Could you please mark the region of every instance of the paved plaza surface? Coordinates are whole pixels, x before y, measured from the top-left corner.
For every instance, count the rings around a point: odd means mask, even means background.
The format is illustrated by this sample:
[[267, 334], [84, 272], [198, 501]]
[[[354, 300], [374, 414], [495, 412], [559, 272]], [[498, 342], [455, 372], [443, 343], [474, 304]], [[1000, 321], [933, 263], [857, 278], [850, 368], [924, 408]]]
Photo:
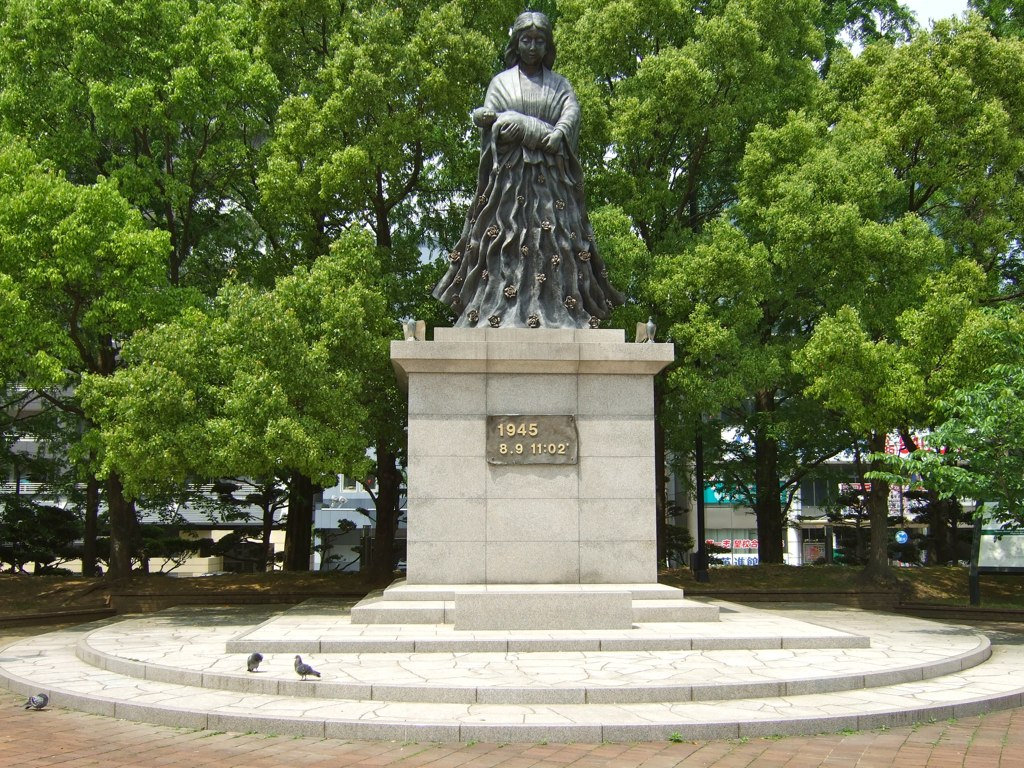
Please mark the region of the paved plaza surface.
[[811, 768], [818, 765], [839, 768], [953, 768], [1024, 768], [1024, 708], [966, 718], [885, 730], [772, 739], [584, 744], [415, 743], [391, 741], [362, 741], [257, 735], [176, 729], [56, 709], [37, 712], [22, 710], [23, 697], [0, 691], [0, 766], [26, 768], [83, 768], [87, 766], [156, 768], [162, 766], [237, 768], [337, 768], [341, 766], [430, 766], [434, 768], [530, 768], [534, 766], [561, 766], [576, 768], [698, 766], [702, 768]]
[[[826, 605], [774, 606], [771, 610], [720, 602], [721, 621], [637, 624], [626, 634], [601, 630], [546, 630], [451, 633], [450, 625], [365, 625], [353, 623], [342, 607], [312, 600], [295, 607], [176, 608], [149, 615], [126, 616], [37, 635], [6, 646], [0, 656], [0, 684], [18, 694], [48, 692], [54, 707], [175, 727], [272, 735], [427, 742], [609, 742], [724, 739], [861, 730], [972, 716], [1022, 706], [1024, 645], [992, 645], [985, 635], [969, 627]], [[301, 681], [292, 669], [297, 652], [323, 676]], [[265, 655], [257, 674], [245, 672], [244, 659], [256, 649]]]
[[[609, 766], [645, 766], [657, 768], [680, 765], [711, 768], [840, 766], [847, 768], [882, 766], [942, 768], [961, 766], [1024, 768], [1024, 709], [1018, 708], [974, 716], [885, 729], [802, 736], [717, 740], [585, 743], [435, 743], [427, 741], [374, 741], [230, 733], [159, 726], [76, 712], [55, 707], [38, 712], [22, 709], [24, 697], [2, 690], [0, 706], [0, 766], [64, 766], [245, 766], [249, 768], [292, 766], [407, 766], [528, 768], [532, 766], [575, 766], [582, 768]], [[979, 624], [995, 648], [1024, 645], [1024, 624]], [[53, 628], [27, 628], [0, 633], [1, 647]]]

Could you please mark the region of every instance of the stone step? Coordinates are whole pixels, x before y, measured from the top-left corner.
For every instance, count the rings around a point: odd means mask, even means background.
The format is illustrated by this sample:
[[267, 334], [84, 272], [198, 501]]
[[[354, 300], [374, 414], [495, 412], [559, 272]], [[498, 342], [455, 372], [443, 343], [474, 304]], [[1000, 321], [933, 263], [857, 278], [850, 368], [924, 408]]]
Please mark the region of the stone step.
[[[0, 680], [12, 691], [25, 695], [43, 691], [50, 696], [51, 706], [73, 708], [95, 714], [189, 728], [340, 738], [459, 741], [626, 741], [676, 739], [735, 738], [873, 728], [973, 715], [1001, 708], [1021, 706], [1024, 689], [1019, 673], [1024, 663], [1024, 646], [997, 646], [988, 661], [965, 670], [929, 679], [840, 692], [705, 701], [565, 704], [418, 703], [227, 691], [130, 677], [92, 666], [76, 657], [75, 646], [94, 628], [75, 627], [14, 643], [0, 653]], [[123, 626], [123, 645], [145, 648], [147, 638], [139, 626]], [[188, 647], [196, 649], [203, 643], [188, 642]], [[877, 625], [892, 619], [880, 616]], [[933, 639], [942, 639], [939, 629]]]
[[440, 601], [452, 601], [456, 593], [488, 592], [492, 593], [513, 592], [564, 592], [568, 591], [593, 592], [630, 592], [633, 599], [654, 600], [658, 599], [675, 600], [684, 598], [685, 594], [682, 589], [659, 583], [591, 584], [454, 584], [447, 585], [410, 584], [404, 580], [398, 580], [386, 588], [379, 595], [382, 599], [406, 601], [415, 600]]
[[450, 624], [454, 622], [454, 601], [438, 600], [400, 600], [377, 598], [362, 601], [350, 610], [353, 623], [362, 624]]
[[458, 631], [577, 630], [631, 630], [634, 623], [631, 593], [627, 591], [535, 590], [455, 592], [454, 627]]
[[[363, 601], [351, 609], [352, 622], [358, 624], [455, 624], [461, 628], [456, 600], [399, 600], [382, 598], [374, 601]], [[718, 622], [719, 609], [715, 606], [687, 600], [669, 600], [665, 599], [639, 600], [633, 599], [632, 604], [632, 615], [634, 623], [661, 622]], [[533, 628], [560, 628], [541, 625]], [[470, 624], [469, 629], [478, 628]]]
[[505, 627], [519, 629], [626, 629], [631, 623], [654, 622], [718, 622], [718, 606], [685, 600], [683, 590], [659, 584], [540, 584], [464, 585], [411, 585], [399, 581], [379, 593], [368, 597], [351, 609], [352, 622], [367, 624], [455, 624], [457, 629], [478, 630]]
[[[225, 648], [228, 653], [248, 653], [258, 648], [263, 653], [334, 653], [541, 652], [745, 650], [815, 648], [868, 648], [871, 640], [863, 633], [842, 631], [821, 624], [785, 619], [763, 611], [754, 611], [726, 603], [703, 603], [718, 612], [722, 621], [677, 623], [655, 622], [634, 624], [631, 629], [609, 630], [582, 629], [578, 630], [458, 631], [452, 623], [421, 624], [398, 621], [391, 623], [367, 623], [351, 619], [343, 602], [314, 598], [226, 641]], [[351, 609], [352, 616], [362, 616], [361, 610], [388, 610], [389, 605], [403, 605], [403, 601], [365, 601]], [[415, 605], [429, 605], [430, 601], [409, 601], [411, 611]], [[455, 608], [449, 603], [445, 611], [450, 614]]]
[[[843, 649], [748, 652], [744, 668], [734, 669], [734, 652], [713, 651], [571, 653], [560, 654], [557, 673], [551, 670], [552, 653], [455, 653], [317, 654], [304, 657], [323, 677], [301, 681], [294, 676], [292, 654], [265, 654], [257, 674], [241, 673], [247, 654], [225, 655], [218, 644], [188, 643], [188, 654], [167, 655], [176, 638], [150, 629], [145, 632], [151, 649], [120, 651], [120, 636], [111, 637], [101, 629], [77, 641], [76, 657], [96, 667], [128, 677], [207, 688], [261, 694], [388, 701], [453, 703], [562, 704], [702, 701], [834, 692], [916, 681], [964, 670], [986, 661], [992, 652], [985, 636], [962, 638], [949, 655], [934, 655], [920, 663], [892, 665], [890, 647], [850, 652]], [[786, 661], [781, 669], [769, 670], [771, 663]], [[163, 663], [142, 660], [138, 657], [159, 658]], [[633, 670], [627, 678], [622, 670]]]
[[[472, 633], [474, 637], [459, 637], [452, 634], [421, 638], [401, 637], [386, 639], [367, 637], [354, 637], [339, 639], [266, 639], [255, 643], [246, 639], [229, 640], [224, 644], [227, 653], [248, 653], [257, 647], [262, 652], [294, 654], [455, 653], [562, 653], [635, 651], [654, 652], [700, 650], [731, 651], [750, 651], [813, 648], [865, 648], [870, 644], [867, 638], [852, 636], [786, 637], [775, 635], [725, 636], [719, 638], [693, 637], [683, 634], [674, 637], [643, 631], [651, 627], [677, 625], [663, 622], [653, 622], [648, 625], [638, 625], [633, 636], [623, 638], [620, 633], [603, 637], [592, 632], [583, 637], [526, 637], [482, 637], [480, 633]], [[432, 625], [408, 625], [426, 627]]]
[[665, 599], [634, 599], [632, 604], [634, 621], [643, 623], [654, 622], [717, 622], [719, 618], [719, 608], [715, 606], [684, 599], [671, 600]]

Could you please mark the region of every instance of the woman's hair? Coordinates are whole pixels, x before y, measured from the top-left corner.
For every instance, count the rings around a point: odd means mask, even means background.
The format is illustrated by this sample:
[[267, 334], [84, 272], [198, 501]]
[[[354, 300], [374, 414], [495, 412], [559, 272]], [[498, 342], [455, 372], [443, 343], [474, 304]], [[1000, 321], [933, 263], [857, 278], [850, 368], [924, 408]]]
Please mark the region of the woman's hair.
[[504, 58], [505, 65], [510, 68], [518, 64], [520, 60], [518, 49], [519, 38], [524, 31], [533, 28], [540, 30], [544, 34], [546, 41], [546, 50], [542, 65], [550, 69], [554, 64], [556, 52], [551, 23], [544, 13], [533, 11], [526, 11], [518, 16], [511, 29], [509, 41], [505, 49]]

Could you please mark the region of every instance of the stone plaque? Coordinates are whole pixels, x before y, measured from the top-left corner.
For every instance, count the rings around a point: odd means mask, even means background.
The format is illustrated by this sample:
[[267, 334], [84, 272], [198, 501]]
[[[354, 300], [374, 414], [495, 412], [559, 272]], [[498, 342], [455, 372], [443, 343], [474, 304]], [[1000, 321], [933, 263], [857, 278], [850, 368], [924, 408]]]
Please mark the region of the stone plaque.
[[514, 464], [576, 464], [578, 460], [578, 436], [574, 416], [568, 415], [525, 416], [520, 415], [489, 415], [487, 421], [486, 458], [488, 463], [501, 465]]

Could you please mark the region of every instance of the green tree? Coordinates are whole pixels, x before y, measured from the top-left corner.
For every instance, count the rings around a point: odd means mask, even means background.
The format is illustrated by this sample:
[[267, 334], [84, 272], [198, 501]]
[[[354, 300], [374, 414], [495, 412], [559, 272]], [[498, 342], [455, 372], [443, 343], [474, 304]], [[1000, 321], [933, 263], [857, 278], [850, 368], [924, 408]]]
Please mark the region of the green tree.
[[987, 504], [986, 511], [1000, 521], [1017, 527], [1024, 526], [1024, 455], [1018, 439], [1024, 426], [1024, 315], [1018, 306], [1005, 306], [996, 311], [988, 310], [976, 333], [962, 332], [961, 343], [971, 342], [991, 362], [973, 377], [972, 383], [954, 389], [937, 403], [933, 426], [925, 438], [923, 446], [906, 457], [882, 456], [886, 468], [877, 475], [887, 480], [914, 484], [933, 491], [942, 499], [973, 499], [979, 512], [983, 503]]
[[[211, 294], [230, 269], [249, 274], [260, 271], [260, 208], [255, 182], [279, 93], [276, 78], [261, 57], [243, 4], [234, 0], [111, 3], [100, 0], [16, 0], [2, 4], [0, 23], [0, 128], [24, 139], [35, 153], [76, 184], [90, 185], [98, 178], [116, 181], [117, 190], [139, 211], [148, 226], [167, 232], [170, 243], [164, 254], [164, 268], [171, 283], [187, 283]], [[84, 571], [94, 571], [97, 527], [102, 491], [90, 465], [97, 458], [77, 440], [84, 430], [69, 422], [68, 444], [58, 450], [80, 467], [85, 489]], [[32, 355], [44, 346], [29, 314], [25, 327], [10, 330], [22, 345], [8, 348], [10, 355]], [[108, 482], [114, 508], [119, 507], [116, 476]], [[12, 297], [0, 277], [0, 309]], [[35, 304], [33, 312], [48, 312], [44, 305]], [[27, 315], [6, 312], [10, 319]]]
[[[34, 156], [23, 143], [9, 138], [0, 153], [0, 283], [9, 320], [0, 326], [0, 347], [5, 349], [3, 378], [34, 392], [77, 425], [78, 444], [70, 456], [71, 461], [88, 461], [88, 434], [94, 425], [84, 418], [77, 390], [84, 375], [111, 376], [120, 365], [119, 346], [136, 330], [173, 311], [174, 295], [168, 289], [164, 268], [168, 246], [167, 234], [146, 229], [141, 217], [118, 192], [115, 182], [105, 180], [89, 186], [75, 185]], [[128, 573], [135, 512], [121, 493], [120, 477], [114, 472], [107, 477], [107, 502], [111, 523], [111, 569], [117, 576]]]
[[171, 246], [165, 257], [170, 283], [186, 282], [212, 292], [228, 270], [228, 262], [254, 253], [259, 234], [253, 219], [258, 201], [254, 186], [260, 146], [265, 140], [280, 95], [276, 77], [256, 51], [244, 6], [236, 0], [184, 0], [108, 2], [104, 0], [15, 0], [5, 3], [0, 33], [0, 127], [30, 140], [37, 155], [53, 162], [73, 183], [90, 184], [99, 176], [116, 180], [123, 195], [141, 212], [149, 224], [169, 233]]
[[1024, 20], [1015, 0], [969, 0], [969, 7], [975, 10], [985, 18], [996, 37], [1013, 37], [1020, 38], [1024, 32]]
[[[802, 177], [792, 159], [804, 157], [817, 142], [827, 141], [826, 135], [795, 114], [786, 125], [776, 129], [761, 127], [752, 139], [741, 169], [740, 198], [727, 218], [712, 224], [692, 249], [660, 258], [657, 294], [668, 313], [680, 320], [669, 329], [683, 351], [684, 363], [670, 377], [671, 385], [694, 406], [713, 416], [718, 433], [725, 429], [732, 440], [712, 448], [711, 466], [744, 496], [757, 515], [759, 559], [766, 563], [782, 562], [786, 512], [805, 474], [850, 444], [842, 423], [803, 394], [800, 372], [793, 362], [824, 310], [841, 306], [842, 280], [851, 278], [859, 254], [855, 250], [859, 224], [855, 206], [846, 202], [863, 164], [841, 169], [830, 154], [817, 158], [830, 172], [817, 167]], [[890, 242], [895, 248], [902, 233], [893, 232]]]
[[24, 572], [25, 564], [32, 563], [34, 573], [43, 574], [75, 556], [74, 542], [81, 534], [81, 524], [72, 510], [50, 504], [38, 503], [26, 498], [3, 499], [0, 505], [0, 562], [10, 565], [12, 572]]
[[592, 200], [617, 204], [624, 210], [652, 253], [677, 249], [736, 199], [736, 171], [750, 133], [760, 121], [779, 122], [789, 109], [804, 105], [813, 92], [818, 77], [812, 62], [822, 54], [822, 35], [815, 25], [819, 5], [805, 0], [787, 0], [784, 6], [746, 0], [731, 0], [703, 9], [657, 1], [585, 3], [572, 0], [561, 5], [559, 35], [561, 65], [576, 87], [586, 118], [581, 143]]
[[[309, 263], [326, 253], [332, 241], [345, 231], [364, 228], [373, 233], [380, 262], [379, 287], [387, 302], [383, 315], [392, 321], [382, 332], [385, 340], [398, 337], [400, 317], [440, 320], [442, 308], [428, 296], [438, 270], [424, 258], [423, 248], [442, 245], [452, 229], [453, 204], [475, 178], [472, 163], [476, 150], [470, 137], [469, 111], [480, 104], [500, 44], [480, 31], [504, 11], [501, 23], [486, 30], [491, 35], [504, 30], [514, 14], [511, 5], [472, 2], [421, 0], [396, 7], [368, 1], [347, 4], [341, 17], [332, 19], [333, 34], [313, 35], [299, 21], [284, 22], [285, 6], [261, 17], [265, 30], [287, 28], [294, 54], [274, 64], [283, 81], [305, 84], [282, 105], [260, 186], [266, 206], [276, 218], [276, 256], [282, 263]], [[386, 353], [369, 362], [367, 372], [379, 385], [365, 392], [363, 404], [371, 418], [368, 443], [375, 466], [358, 475], [376, 478], [374, 572], [381, 580], [392, 573], [391, 554], [403, 499], [406, 401], [397, 388]]]
[[[726, 402], [741, 406], [751, 392], [739, 370], [708, 390], [713, 358], [689, 346], [695, 342], [706, 351], [725, 338], [691, 312], [701, 301], [686, 288], [699, 261], [711, 268], [711, 251], [697, 251], [707, 226], [736, 203], [738, 169], [752, 131], [761, 123], [778, 125], [789, 111], [806, 105], [817, 91], [819, 76], [814, 64], [825, 52], [819, 4], [794, 0], [782, 8], [748, 0], [729, 0], [696, 9], [677, 4], [636, 0], [631, 2], [561, 3], [559, 41], [562, 66], [576, 87], [585, 115], [581, 151], [587, 172], [591, 200], [623, 212], [645, 248], [629, 257], [633, 277], [625, 284], [633, 301], [613, 315], [613, 322], [628, 328], [652, 315], [664, 334], [678, 343], [683, 356], [677, 368], [657, 380], [659, 440], [679, 458], [690, 454], [700, 414], [718, 414]], [[744, 278], [729, 276], [711, 291], [728, 291]], [[716, 440], [704, 441], [713, 453], [727, 450]], [[735, 319], [747, 307], [741, 297]]]
[[182, 484], [191, 476], [211, 479], [224, 476], [279, 477], [288, 483], [289, 499], [284, 568], [305, 571], [309, 566], [314, 493], [318, 487], [335, 482], [337, 473], [365, 462], [365, 390], [378, 384], [365, 376], [369, 361], [383, 356], [384, 303], [373, 285], [377, 282], [375, 248], [363, 232], [335, 240], [331, 253], [277, 281], [273, 290], [265, 291], [242, 284], [227, 282], [209, 310], [189, 309], [169, 323], [138, 333], [124, 350], [129, 365], [112, 377], [87, 377], [82, 386], [83, 403], [101, 428], [104, 472], [123, 476], [126, 492], [135, 497], [150, 488]]
[[[885, 182], [870, 190], [872, 205], [858, 205], [863, 231], [878, 234], [860, 255], [862, 269], [842, 273], [853, 290], [842, 295], [842, 308], [829, 311], [819, 322], [799, 364], [808, 379], [807, 392], [838, 413], [867, 440], [878, 473], [886, 434], [933, 425], [932, 404], [974, 381], [976, 354], [971, 348], [983, 305], [1015, 301], [1020, 270], [1021, 192], [1017, 178], [1024, 156], [1019, 75], [1024, 74], [1024, 50], [1017, 41], [996, 40], [975, 17], [967, 22], [944, 21], [904, 46], [871, 45], [860, 57], [835, 64], [831, 79], [828, 140], [837, 154], [877, 168]], [[871, 574], [885, 574], [887, 477], [877, 473], [869, 500], [872, 524]]]
[[[1019, 232], [1019, 186], [1015, 181], [1020, 162], [1017, 121], [1018, 86], [995, 74], [994, 66], [1019, 68], [1019, 48], [994, 40], [980, 25], [948, 22], [902, 46], [878, 42], [856, 58], [838, 51], [825, 82], [803, 111], [788, 113], [780, 124], [764, 121], [754, 130], [739, 167], [736, 203], [679, 255], [661, 257], [654, 294], [678, 321], [669, 331], [687, 352], [684, 364], [672, 376], [696, 404], [712, 413], [741, 406], [749, 415], [739, 422], [752, 452], [762, 560], [780, 560], [781, 505], [777, 493], [817, 461], [843, 447], [843, 434], [852, 429], [880, 452], [887, 432], [923, 424], [929, 398], [951, 383], [952, 370], [944, 357], [971, 308], [987, 298], [997, 301], [1016, 280], [1015, 233]], [[875, 568], [883, 571], [887, 489], [882, 482], [872, 484]], [[899, 351], [877, 342], [898, 339]]]

